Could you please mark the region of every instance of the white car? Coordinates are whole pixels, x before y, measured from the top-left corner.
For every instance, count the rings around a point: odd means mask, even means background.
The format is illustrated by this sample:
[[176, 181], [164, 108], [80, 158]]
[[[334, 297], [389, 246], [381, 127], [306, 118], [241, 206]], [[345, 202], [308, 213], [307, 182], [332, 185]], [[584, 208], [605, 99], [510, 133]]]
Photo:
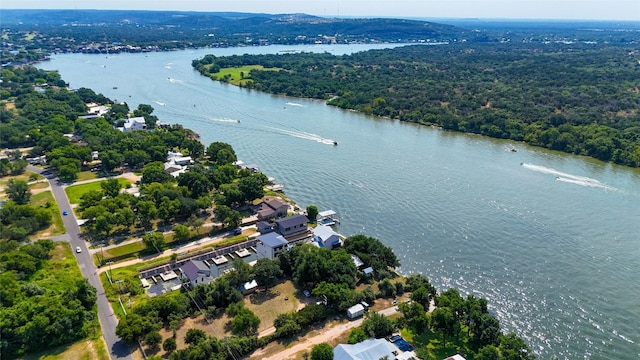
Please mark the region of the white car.
[[82, 251], [82, 250], [80, 246], [77, 246], [76, 249], [76, 253], [81, 253]]

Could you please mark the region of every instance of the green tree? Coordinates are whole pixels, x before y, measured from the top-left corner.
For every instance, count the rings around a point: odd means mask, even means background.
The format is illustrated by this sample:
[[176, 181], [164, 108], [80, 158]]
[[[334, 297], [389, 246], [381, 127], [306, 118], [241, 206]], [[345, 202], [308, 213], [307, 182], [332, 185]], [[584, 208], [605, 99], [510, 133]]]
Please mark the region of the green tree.
[[372, 337], [378, 338], [382, 338], [392, 333], [394, 329], [393, 321], [382, 315], [375, 312], [371, 312], [367, 313], [366, 317], [362, 325], [364, 331]]
[[333, 350], [331, 346], [329, 344], [325, 343], [321, 343], [316, 345], [312, 348], [311, 355], [311, 360], [333, 360]]
[[187, 240], [191, 237], [191, 232], [189, 228], [185, 225], [181, 224], [175, 224], [172, 229], [174, 233], [173, 237], [175, 241], [182, 242], [186, 241]]
[[165, 352], [170, 353], [176, 350], [177, 348], [176, 338], [170, 337], [166, 339], [165, 339], [163, 343], [162, 347]]
[[147, 251], [152, 252], [150, 251], [162, 252], [166, 245], [164, 235], [160, 232], [148, 232], [142, 236], [143, 243], [145, 244]]
[[493, 345], [488, 345], [479, 349], [475, 357], [473, 358], [476, 360], [499, 360], [500, 358], [499, 350]]
[[206, 340], [207, 336], [205, 332], [202, 330], [194, 328], [190, 328], [192, 329], [188, 329], [185, 335], [185, 339], [184, 340], [186, 344], [196, 344], [204, 340]]
[[162, 340], [162, 337], [159, 332], [154, 330], [146, 334], [144, 341], [146, 345], [150, 348], [154, 349], [159, 346]]
[[29, 187], [26, 181], [18, 179], [10, 179], [8, 182], [7, 187], [5, 191], [8, 198], [14, 202], [19, 205], [23, 205], [28, 204], [31, 196], [31, 191], [30, 193]]
[[107, 150], [99, 152], [99, 158], [104, 170], [108, 172], [112, 172], [116, 167], [120, 166], [124, 158], [123, 154], [115, 150]]
[[446, 339], [447, 335], [452, 335], [456, 333], [456, 326], [457, 322], [455, 317], [453, 313], [449, 308], [443, 307], [439, 307], [434, 310], [431, 315], [431, 326], [442, 334], [443, 338], [443, 347], [446, 347]]
[[206, 148], [206, 153], [212, 161], [218, 165], [230, 164], [238, 160], [234, 150], [229, 144], [221, 142], [213, 142]]
[[101, 188], [104, 195], [109, 197], [114, 198], [119, 194], [122, 187], [120, 183], [117, 178], [113, 178], [100, 182], [100, 184]]
[[242, 215], [237, 211], [232, 209], [227, 206], [223, 205], [216, 205], [215, 210], [215, 215], [216, 219], [222, 223], [224, 227], [229, 228], [234, 228], [239, 226], [242, 219]]
[[274, 285], [282, 275], [283, 273], [280, 267], [280, 263], [278, 259], [261, 258], [257, 260], [256, 264], [253, 267], [253, 272], [256, 282], [261, 286], [268, 288]]
[[308, 207], [307, 205], [306, 211], [308, 219], [312, 222], [315, 222], [318, 214], [319, 213], [318, 208], [314, 205], [309, 205]]
[[232, 323], [232, 332], [237, 335], [247, 336], [251, 336], [256, 335], [260, 322], [260, 318], [255, 315], [252, 311], [243, 307], [241, 311], [236, 314], [233, 318]]

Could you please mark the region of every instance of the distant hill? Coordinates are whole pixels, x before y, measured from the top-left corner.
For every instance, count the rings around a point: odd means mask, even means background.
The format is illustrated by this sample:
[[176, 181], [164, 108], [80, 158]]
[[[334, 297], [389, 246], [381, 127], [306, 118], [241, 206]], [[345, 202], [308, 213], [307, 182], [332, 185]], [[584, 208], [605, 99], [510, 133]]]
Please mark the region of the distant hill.
[[221, 12], [133, 11], [111, 10], [6, 10], [2, 9], [2, 28], [16, 31], [35, 30], [48, 36], [69, 37], [86, 41], [106, 41], [138, 44], [165, 41], [191, 41], [197, 46], [223, 41], [234, 43], [239, 41], [252, 42], [259, 38], [262, 42], [279, 43], [311, 43], [320, 41], [355, 42], [398, 42], [475, 40], [484, 38], [477, 33], [454, 26], [416, 20], [377, 18], [327, 18], [301, 14], [265, 14]]

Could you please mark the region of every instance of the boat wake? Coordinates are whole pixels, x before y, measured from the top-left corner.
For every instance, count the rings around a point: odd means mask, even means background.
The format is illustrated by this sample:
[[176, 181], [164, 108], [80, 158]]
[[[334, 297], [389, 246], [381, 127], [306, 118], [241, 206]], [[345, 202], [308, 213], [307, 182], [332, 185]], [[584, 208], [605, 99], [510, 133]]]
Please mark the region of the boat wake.
[[183, 82], [185, 81], [181, 80], [174, 79], [170, 77], [168, 79], [169, 82], [174, 83], [185, 83]]
[[166, 104], [166, 103], [153, 100], [155, 101], [153, 102], [161, 106], [165, 106]]
[[597, 180], [592, 178], [565, 173], [554, 169], [532, 164], [523, 163], [521, 164], [524, 168], [546, 174], [554, 175], [557, 181], [588, 187], [602, 188], [609, 190], [617, 190], [616, 188], [603, 183]]
[[292, 130], [287, 130], [279, 128], [273, 127], [264, 127], [271, 130], [277, 133], [303, 139], [315, 141], [323, 144], [332, 145], [336, 145], [337, 143], [336, 141], [331, 139], [325, 138], [319, 135], [302, 131]]
[[287, 101], [286, 105], [298, 107], [304, 107], [304, 105], [298, 103], [288, 102]]
[[218, 122], [229, 123], [240, 123], [240, 120], [228, 118], [222, 118], [208, 117], [209, 120]]

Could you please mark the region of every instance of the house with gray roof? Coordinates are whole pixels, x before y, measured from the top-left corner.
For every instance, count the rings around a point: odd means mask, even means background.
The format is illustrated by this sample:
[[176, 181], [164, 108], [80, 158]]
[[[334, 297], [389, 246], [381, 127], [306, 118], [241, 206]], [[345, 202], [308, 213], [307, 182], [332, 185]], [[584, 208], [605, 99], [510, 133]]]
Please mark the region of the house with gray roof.
[[269, 232], [271, 233], [264, 234], [258, 237], [256, 245], [256, 251], [258, 258], [265, 258], [272, 259], [276, 258], [279, 253], [285, 250], [288, 246], [288, 242], [283, 236], [279, 234], [274, 232]]
[[356, 344], [338, 344], [333, 350], [333, 360], [378, 360], [384, 358], [391, 359], [395, 359], [398, 353], [398, 349], [390, 343], [384, 339], [369, 339]]
[[180, 271], [182, 275], [183, 279], [187, 279], [192, 286], [209, 283], [215, 278], [212, 275], [210, 267], [206, 265], [203, 261], [195, 260], [189, 260], [180, 267]]
[[266, 198], [258, 207], [257, 212], [257, 217], [259, 221], [267, 221], [285, 216], [286, 216], [289, 208], [289, 204], [277, 197], [270, 198]]
[[320, 225], [312, 230], [313, 236], [313, 241], [317, 243], [321, 247], [332, 250], [338, 248], [342, 246], [342, 241], [338, 233], [334, 231], [331, 227], [322, 225]]
[[280, 234], [286, 237], [292, 235], [308, 231], [307, 223], [309, 222], [308, 218], [303, 215], [295, 215], [275, 220], [276, 227], [276, 231]]

